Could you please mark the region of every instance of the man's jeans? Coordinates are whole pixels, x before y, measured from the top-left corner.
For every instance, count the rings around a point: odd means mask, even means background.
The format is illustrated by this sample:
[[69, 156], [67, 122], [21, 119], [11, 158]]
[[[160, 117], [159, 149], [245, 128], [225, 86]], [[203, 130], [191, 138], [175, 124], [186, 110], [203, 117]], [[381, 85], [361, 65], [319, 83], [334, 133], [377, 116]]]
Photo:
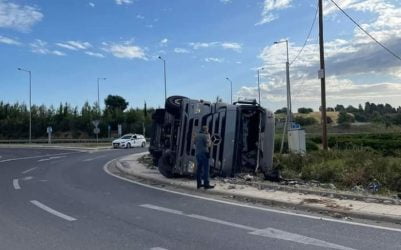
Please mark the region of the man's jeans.
[[206, 153], [196, 154], [197, 164], [197, 184], [198, 186], [202, 185], [202, 178], [203, 180], [203, 185], [205, 186], [209, 186], [209, 159]]

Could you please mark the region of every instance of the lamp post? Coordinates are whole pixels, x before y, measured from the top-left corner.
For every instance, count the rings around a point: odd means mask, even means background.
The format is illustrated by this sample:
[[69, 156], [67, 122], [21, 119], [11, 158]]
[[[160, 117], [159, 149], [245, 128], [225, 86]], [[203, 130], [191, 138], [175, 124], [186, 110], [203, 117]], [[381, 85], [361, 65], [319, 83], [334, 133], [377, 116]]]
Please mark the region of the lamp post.
[[166, 101], [167, 97], [166, 82], [166, 60], [160, 56], [157, 58], [163, 61], [164, 75], [164, 85], [165, 99]]
[[97, 97], [98, 101], [97, 103], [99, 115], [101, 113], [100, 108], [100, 86], [99, 88], [100, 83], [99, 85], [100, 80], [105, 80], [108, 78], [102, 77], [99, 78], [98, 76], [97, 81]]
[[31, 77], [31, 72], [32, 71], [21, 68], [18, 68], [19, 71], [21, 71], [25, 72], [29, 74], [29, 142], [31, 145], [32, 141], [32, 115], [31, 108], [32, 110], [31, 103]]
[[284, 125], [283, 133], [282, 138], [280, 150], [280, 153], [282, 153], [284, 145], [285, 132], [288, 131], [289, 124], [291, 124], [291, 99], [290, 82], [289, 63], [289, 57], [288, 40], [285, 40], [281, 41], [277, 41], [273, 43], [275, 44], [284, 43], [285, 41], [286, 45], [286, 53], [287, 57], [286, 64], [286, 78], [287, 98], [287, 114], [286, 121]]
[[230, 78], [226, 77], [226, 80], [230, 82], [230, 91], [231, 95], [230, 93], [231, 104], [233, 104], [232, 97], [233, 93], [232, 95], [232, 82]]
[[261, 105], [261, 98], [260, 83], [260, 71], [265, 69], [263, 67], [257, 70], [258, 89], [258, 96], [259, 100], [257, 101], [259, 101], [259, 105]]
[[281, 41], [277, 41], [273, 43], [275, 44], [286, 43], [286, 54], [287, 58], [286, 63], [286, 79], [287, 97], [287, 122], [290, 123], [291, 123], [292, 118], [291, 117], [292, 110], [291, 97], [290, 78], [289, 67], [289, 53], [288, 44], [288, 40], [285, 40]]

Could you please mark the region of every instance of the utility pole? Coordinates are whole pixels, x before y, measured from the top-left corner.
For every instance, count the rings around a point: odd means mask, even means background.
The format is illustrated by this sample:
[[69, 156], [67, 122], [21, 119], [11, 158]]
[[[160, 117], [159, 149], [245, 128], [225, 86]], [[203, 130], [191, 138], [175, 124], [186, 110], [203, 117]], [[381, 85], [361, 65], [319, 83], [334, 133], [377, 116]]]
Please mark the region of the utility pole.
[[324, 39], [323, 28], [323, 7], [322, 0], [319, 0], [319, 35], [320, 57], [320, 64], [319, 77], [321, 80], [321, 110], [322, 130], [323, 128], [322, 135], [322, 139], [323, 149], [328, 151], [327, 126], [326, 103], [326, 93], [325, 72], [324, 50], [324, 42], [323, 37]]

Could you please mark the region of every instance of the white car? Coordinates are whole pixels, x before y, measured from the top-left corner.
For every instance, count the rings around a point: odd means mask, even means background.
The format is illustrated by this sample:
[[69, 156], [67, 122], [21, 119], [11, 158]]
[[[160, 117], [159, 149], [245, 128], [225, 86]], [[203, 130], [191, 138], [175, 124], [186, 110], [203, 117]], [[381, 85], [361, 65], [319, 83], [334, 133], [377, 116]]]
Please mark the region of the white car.
[[126, 134], [120, 138], [113, 141], [112, 144], [113, 148], [122, 148], [141, 147], [145, 147], [146, 143], [146, 140], [144, 136], [143, 135], [135, 134]]

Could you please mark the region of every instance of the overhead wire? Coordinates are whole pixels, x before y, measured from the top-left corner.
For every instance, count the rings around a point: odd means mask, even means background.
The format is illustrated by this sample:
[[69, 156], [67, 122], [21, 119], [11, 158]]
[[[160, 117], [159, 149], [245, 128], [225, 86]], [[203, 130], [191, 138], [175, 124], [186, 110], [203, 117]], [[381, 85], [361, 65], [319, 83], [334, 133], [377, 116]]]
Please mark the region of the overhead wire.
[[297, 60], [299, 56], [303, 51], [309, 40], [310, 36], [312, 32], [317, 18], [318, 12], [318, 4], [316, 4], [316, 10], [313, 21], [310, 28], [307, 36], [302, 47], [298, 52], [294, 59], [290, 62], [290, 66], [291, 65]]
[[333, 0], [329, 0], [347, 17], [362, 31], [369, 37], [385, 50], [390, 54], [397, 59], [401, 61], [401, 57], [394, 52], [379, 41], [368, 32], [357, 22], [344, 10]]

